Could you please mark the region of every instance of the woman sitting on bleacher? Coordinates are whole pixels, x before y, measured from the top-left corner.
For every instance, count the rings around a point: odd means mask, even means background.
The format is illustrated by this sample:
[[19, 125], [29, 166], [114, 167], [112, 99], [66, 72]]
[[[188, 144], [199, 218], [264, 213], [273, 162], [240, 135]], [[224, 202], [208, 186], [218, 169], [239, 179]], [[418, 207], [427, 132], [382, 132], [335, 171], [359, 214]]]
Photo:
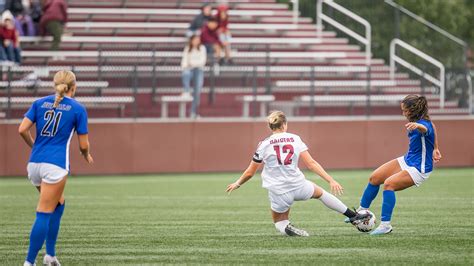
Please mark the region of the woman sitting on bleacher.
[[206, 52], [206, 48], [201, 44], [200, 37], [194, 34], [189, 40], [188, 45], [184, 49], [181, 64], [183, 70], [182, 75], [182, 79], [184, 90], [183, 96], [191, 96], [190, 90], [191, 86], [191, 79], [194, 82], [193, 99], [191, 111], [191, 117], [197, 117], [200, 100], [200, 96], [201, 90], [203, 85], [204, 77], [203, 69], [206, 63], [207, 54]]
[[0, 33], [2, 41], [3, 49], [5, 55], [7, 60], [20, 64], [21, 62], [21, 52], [18, 34], [13, 23], [12, 18], [7, 17], [3, 21]]

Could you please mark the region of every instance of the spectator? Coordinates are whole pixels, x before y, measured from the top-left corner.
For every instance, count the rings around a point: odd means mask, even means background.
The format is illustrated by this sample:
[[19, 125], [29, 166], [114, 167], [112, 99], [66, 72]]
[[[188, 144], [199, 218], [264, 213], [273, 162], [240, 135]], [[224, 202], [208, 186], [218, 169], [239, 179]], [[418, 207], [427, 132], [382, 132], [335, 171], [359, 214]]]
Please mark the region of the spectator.
[[203, 27], [202, 26], [206, 24], [208, 19], [209, 20], [212, 16], [212, 7], [208, 2], [201, 7], [201, 13], [195, 17], [191, 23], [189, 28], [186, 34], [187, 37], [191, 37], [193, 35], [200, 35], [200, 34], [199, 30]]
[[38, 25], [40, 22], [40, 21], [42, 14], [42, 7], [40, 1], [41, 0], [30, 0], [30, 5], [29, 14], [33, 21], [35, 25], [35, 29], [37, 33], [38, 31]]
[[218, 25], [219, 39], [222, 44], [225, 54], [225, 58], [227, 62], [224, 61], [224, 59], [220, 59], [219, 65], [220, 64], [222, 65], [226, 63], [229, 64], [233, 64], [233, 62], [231, 58], [231, 44], [230, 46], [231, 38], [231, 34], [228, 28], [228, 22], [229, 24], [228, 15], [228, 6], [226, 5], [222, 5], [218, 7], [217, 17]]
[[47, 33], [53, 36], [53, 40], [51, 50], [59, 50], [59, 46], [61, 41], [61, 37], [63, 33], [65, 23], [67, 22], [67, 5], [65, 0], [43, 0], [43, 14], [41, 18], [39, 27], [41, 36], [45, 36]]
[[19, 43], [18, 33], [15, 29], [13, 22], [11, 18], [5, 18], [1, 29], [1, 33], [3, 44], [4, 51], [6, 55], [7, 61], [12, 61], [18, 64], [22, 63], [21, 62], [21, 51]]
[[218, 24], [216, 19], [212, 18], [207, 21], [207, 24], [202, 27], [201, 32], [201, 41], [204, 45], [206, 48], [207, 54], [215, 56], [213, 57], [219, 61], [220, 61], [222, 44], [219, 39], [218, 32]]
[[[5, 9], [9, 10], [13, 14], [15, 27], [18, 32], [20, 36], [36, 36], [36, 30], [31, 17], [29, 14], [30, 6], [30, 0], [6, 0], [5, 3]], [[26, 34], [25, 32], [26, 29]]]
[[183, 95], [190, 95], [190, 91], [191, 79], [194, 83], [193, 99], [191, 111], [191, 116], [196, 117], [198, 113], [198, 110], [200, 102], [200, 95], [203, 84], [204, 76], [203, 69], [206, 63], [207, 56], [205, 47], [201, 44], [200, 37], [194, 34], [189, 40], [188, 45], [184, 49], [181, 63], [182, 71], [182, 79], [184, 90]]

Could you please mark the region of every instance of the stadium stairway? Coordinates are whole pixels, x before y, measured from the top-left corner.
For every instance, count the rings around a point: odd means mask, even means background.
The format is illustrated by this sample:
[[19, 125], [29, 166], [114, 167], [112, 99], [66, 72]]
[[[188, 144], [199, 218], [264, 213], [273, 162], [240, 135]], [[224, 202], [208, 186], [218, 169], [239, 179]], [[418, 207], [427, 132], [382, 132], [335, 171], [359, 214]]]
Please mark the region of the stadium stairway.
[[[412, 93], [427, 93], [432, 112], [438, 114], [467, 114], [468, 110], [456, 107], [458, 103], [447, 101], [444, 109], [439, 108], [439, 98], [437, 89], [410, 78], [407, 73], [397, 73], [394, 80], [390, 79], [389, 68], [382, 59], [372, 58], [370, 75], [365, 68], [365, 55], [358, 46], [350, 44], [348, 39], [337, 36], [335, 32], [317, 28], [309, 18], [300, 18], [298, 24], [293, 24], [292, 14], [287, 5], [277, 3], [273, 0], [230, 0], [230, 25], [233, 37], [232, 46], [234, 65], [208, 69], [201, 99], [201, 117], [242, 116], [242, 103], [237, 97], [255, 93], [261, 94], [272, 93], [277, 99], [269, 106], [286, 110], [294, 115], [350, 115], [367, 114], [366, 102], [339, 101], [316, 103], [314, 108], [297, 101], [298, 97], [313, 93], [317, 95], [366, 95], [370, 86], [370, 93], [376, 95], [398, 95]], [[163, 1], [141, 0], [134, 1], [112, 0], [107, 1], [81, 0], [69, 0], [69, 21], [59, 52], [49, 52], [50, 38], [42, 39], [26, 37], [22, 38], [23, 66], [14, 68], [13, 80], [21, 80], [37, 68], [48, 67], [50, 71], [42, 80], [51, 80], [56, 70], [66, 68], [75, 70], [79, 81], [107, 81], [107, 88], [79, 88], [79, 96], [134, 96], [137, 100], [125, 107], [125, 116], [160, 117], [161, 111], [159, 97], [165, 95], [176, 95], [182, 92], [180, 63], [182, 50], [186, 43], [184, 35], [190, 21], [199, 11], [202, 1], [198, 0], [176, 1]], [[18, 87], [8, 92], [0, 86], [0, 96], [39, 96], [51, 93], [51, 88], [45, 87], [36, 88]], [[373, 102], [369, 112], [374, 115], [399, 114], [399, 100]], [[117, 111], [91, 107], [89, 113], [94, 117], [117, 117]], [[18, 117], [26, 110], [19, 108], [11, 111], [11, 116]], [[178, 116], [178, 106], [170, 105], [170, 116]], [[322, 30], [321, 39], [316, 34]], [[310, 82], [313, 74], [316, 82]]]

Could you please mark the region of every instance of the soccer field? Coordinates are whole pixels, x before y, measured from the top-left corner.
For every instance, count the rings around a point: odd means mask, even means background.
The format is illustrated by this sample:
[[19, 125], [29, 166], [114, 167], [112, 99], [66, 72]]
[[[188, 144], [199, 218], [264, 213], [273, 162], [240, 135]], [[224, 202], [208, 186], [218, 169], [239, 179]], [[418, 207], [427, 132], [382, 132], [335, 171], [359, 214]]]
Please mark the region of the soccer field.
[[[290, 217], [292, 222], [310, 233], [310, 238], [293, 238], [280, 236], [272, 224], [266, 190], [260, 187], [260, 176], [255, 176], [251, 181], [229, 196], [224, 193], [226, 185], [239, 177], [237, 173], [139, 176], [70, 177], [66, 190], [66, 208], [58, 243], [58, 256], [63, 265], [128, 265], [177, 264], [301, 264], [310, 265], [351, 264], [474, 265], [473, 189], [474, 169], [441, 169], [435, 171], [428, 181], [419, 188], [413, 188], [397, 193], [397, 203], [393, 219], [394, 232], [388, 236], [372, 237], [359, 231], [343, 222], [344, 217], [326, 208], [317, 200], [295, 203]], [[34, 211], [38, 194], [25, 178], [1, 178], [0, 183], [0, 265], [19, 265], [23, 263], [27, 248], [29, 231], [34, 218]], [[345, 194], [340, 198], [348, 205], [357, 207], [359, 198], [367, 182], [369, 171], [329, 171], [345, 188]], [[381, 206], [381, 192], [371, 208], [379, 219]], [[325, 182], [311, 174], [307, 174], [308, 178], [327, 189]], [[42, 260], [43, 250], [36, 261]]]

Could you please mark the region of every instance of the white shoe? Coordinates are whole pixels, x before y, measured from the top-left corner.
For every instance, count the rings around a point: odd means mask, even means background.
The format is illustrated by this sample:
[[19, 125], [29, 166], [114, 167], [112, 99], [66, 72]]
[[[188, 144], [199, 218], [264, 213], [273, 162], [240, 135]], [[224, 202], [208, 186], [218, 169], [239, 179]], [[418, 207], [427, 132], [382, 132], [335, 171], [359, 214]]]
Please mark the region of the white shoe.
[[54, 257], [47, 254], [44, 257], [43, 261], [43, 265], [48, 266], [62, 266], [55, 255]]
[[32, 264], [27, 261], [25, 261], [23, 266], [36, 266], [36, 263]]
[[392, 232], [393, 228], [390, 224], [386, 224], [382, 223], [376, 229], [369, 234], [372, 235], [377, 235], [390, 234], [388, 233]]

